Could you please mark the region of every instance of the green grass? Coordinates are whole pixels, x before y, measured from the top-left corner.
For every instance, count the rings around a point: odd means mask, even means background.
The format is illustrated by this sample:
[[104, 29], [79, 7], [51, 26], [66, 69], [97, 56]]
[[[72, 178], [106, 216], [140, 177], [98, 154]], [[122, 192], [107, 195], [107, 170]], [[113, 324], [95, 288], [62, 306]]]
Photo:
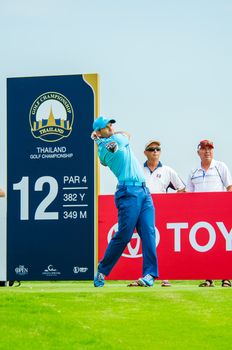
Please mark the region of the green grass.
[[107, 281], [104, 288], [94, 288], [91, 282], [22, 282], [21, 287], [0, 288], [0, 332], [1, 336], [0, 349], [10, 350], [15, 349], [38, 349], [87, 350], [98, 349], [105, 350], [118, 349], [126, 350], [141, 349], [206, 349], [215, 350], [230, 348], [231, 334], [232, 288], [221, 288], [218, 281], [216, 288], [198, 288], [198, 281], [173, 281], [171, 288], [161, 288], [159, 281], [153, 288], [128, 288], [125, 281], [113, 282]]

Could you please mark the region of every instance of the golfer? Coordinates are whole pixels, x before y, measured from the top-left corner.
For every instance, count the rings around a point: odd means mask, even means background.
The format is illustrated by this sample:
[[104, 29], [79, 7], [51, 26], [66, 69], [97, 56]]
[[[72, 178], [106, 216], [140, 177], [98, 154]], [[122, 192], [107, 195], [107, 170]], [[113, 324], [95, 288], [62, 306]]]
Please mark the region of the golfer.
[[138, 286], [151, 287], [158, 276], [155, 233], [154, 208], [151, 196], [149, 190], [145, 184], [145, 180], [143, 171], [138, 161], [135, 157], [129, 145], [129, 134], [125, 132], [114, 132], [113, 124], [115, 120], [100, 116], [93, 123], [93, 131], [91, 136], [96, 142], [98, 146], [98, 154], [101, 164], [108, 167], [118, 179], [117, 189], [115, 195], [115, 201], [118, 212], [118, 230], [111, 240], [106, 250], [103, 258], [99, 263], [97, 272], [94, 278], [94, 287], [104, 287], [104, 278], [109, 274], [120, 257], [133, 234], [135, 227], [142, 241], [143, 263], [143, 276], [136, 281], [130, 284], [130, 286]]

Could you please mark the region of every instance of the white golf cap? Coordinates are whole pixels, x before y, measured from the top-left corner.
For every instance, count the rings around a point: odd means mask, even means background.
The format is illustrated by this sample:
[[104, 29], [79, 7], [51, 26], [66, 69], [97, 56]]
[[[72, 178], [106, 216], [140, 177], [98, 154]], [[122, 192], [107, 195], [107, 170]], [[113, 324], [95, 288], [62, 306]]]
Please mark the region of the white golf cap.
[[159, 146], [161, 145], [160, 141], [154, 140], [150, 140], [150, 141], [146, 143], [145, 147], [145, 151], [152, 143], [153, 145], [153, 143]]

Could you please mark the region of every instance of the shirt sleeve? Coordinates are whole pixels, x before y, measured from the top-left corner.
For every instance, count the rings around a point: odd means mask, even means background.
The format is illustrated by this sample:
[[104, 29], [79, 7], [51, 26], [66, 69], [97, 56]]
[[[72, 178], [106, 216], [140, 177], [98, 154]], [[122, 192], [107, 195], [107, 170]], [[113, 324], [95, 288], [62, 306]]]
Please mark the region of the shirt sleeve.
[[171, 182], [176, 190], [181, 190], [185, 188], [185, 185], [174, 169], [170, 168]]
[[111, 162], [117, 152], [115, 153], [110, 152], [107, 146], [108, 146], [113, 143], [117, 143], [118, 148], [119, 152], [121, 149], [122, 151], [124, 147], [128, 146], [129, 142], [128, 138], [126, 135], [122, 134], [113, 134], [111, 137], [107, 138], [101, 138], [101, 140], [96, 142], [98, 143], [98, 153], [100, 161], [100, 163], [104, 166], [108, 166], [110, 160]]
[[231, 185], [232, 185], [232, 179], [231, 174], [226, 164], [222, 162], [219, 165], [220, 170], [219, 170], [223, 183], [223, 184], [225, 187], [226, 188]]
[[186, 187], [186, 191], [189, 192], [194, 192], [195, 188], [194, 190], [194, 186], [192, 180], [192, 173], [191, 173], [188, 178]]
[[120, 134], [115, 134], [109, 138], [111, 139], [109, 140], [116, 142], [118, 144], [118, 148], [121, 149], [128, 145], [129, 144], [129, 140], [127, 136], [124, 134], [118, 133]]

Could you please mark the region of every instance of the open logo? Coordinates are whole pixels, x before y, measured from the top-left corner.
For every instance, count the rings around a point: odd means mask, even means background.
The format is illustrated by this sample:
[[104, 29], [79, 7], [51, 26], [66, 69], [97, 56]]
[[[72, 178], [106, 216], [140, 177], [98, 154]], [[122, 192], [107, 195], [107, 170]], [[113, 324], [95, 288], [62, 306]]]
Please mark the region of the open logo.
[[72, 106], [69, 100], [63, 95], [57, 92], [46, 92], [38, 97], [33, 103], [30, 110], [29, 117], [32, 135], [35, 137], [47, 142], [55, 142], [61, 139], [69, 136], [71, 132], [74, 118], [74, 114]]

